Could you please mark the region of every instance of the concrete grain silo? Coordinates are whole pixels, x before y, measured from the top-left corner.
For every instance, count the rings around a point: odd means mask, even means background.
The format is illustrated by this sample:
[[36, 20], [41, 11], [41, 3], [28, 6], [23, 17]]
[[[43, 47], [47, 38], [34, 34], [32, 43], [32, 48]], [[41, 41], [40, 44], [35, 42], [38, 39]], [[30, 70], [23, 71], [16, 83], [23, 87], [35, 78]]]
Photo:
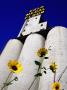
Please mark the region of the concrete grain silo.
[[[32, 17], [28, 20], [24, 29], [21, 36], [23, 37], [27, 36], [26, 37], [24, 41], [24, 45], [21, 51], [21, 53], [19, 57], [19, 60], [22, 64], [24, 68], [23, 72], [19, 75], [16, 77], [18, 77], [18, 81], [13, 84], [7, 88], [9, 89], [7, 90], [29, 90], [27, 89], [32, 90], [37, 90], [38, 88], [39, 82], [39, 78], [36, 80], [35, 81], [31, 88], [29, 89], [30, 86], [33, 81], [34, 81], [35, 77], [34, 75], [37, 74], [38, 66], [35, 65], [35, 60], [40, 61], [41, 62], [40, 58], [37, 56], [37, 52], [40, 48], [44, 47], [45, 43], [45, 35], [42, 34], [42, 30], [44, 32], [46, 30], [47, 26], [47, 22], [45, 22], [39, 23], [41, 16], [42, 15], [37, 15], [39, 16]], [[23, 38], [21, 41], [23, 42]], [[14, 75], [13, 76], [14, 78]]]
[[67, 78], [66, 80], [67, 76], [67, 28], [65, 28], [61, 26], [57, 26], [55, 27], [49, 31], [48, 35], [47, 36], [46, 42], [45, 43], [45, 47], [48, 49], [49, 49], [49, 46], [51, 50], [48, 50], [48, 54], [48, 60], [44, 60], [42, 65], [48, 68], [52, 62], [55, 62], [57, 64], [57, 68], [55, 78], [54, 76], [54, 75], [50, 69], [48, 69], [46, 74], [43, 74], [41, 78], [40, 77], [39, 88], [38, 90], [53, 90], [51, 89], [51, 85], [54, 81], [54, 77], [55, 79], [55, 82], [58, 82], [59, 81], [62, 87], [61, 86], [61, 90], [66, 90], [67, 88], [67, 84], [66, 86], [67, 82]]
[[[9, 60], [17, 60], [19, 56], [23, 45], [22, 44], [19, 40], [15, 39], [12, 39], [8, 41], [4, 49], [1, 54], [0, 59], [0, 90], [3, 86], [3, 82], [4, 84], [10, 72], [8, 68], [8, 64]], [[5, 90], [5, 88], [3, 89]]]

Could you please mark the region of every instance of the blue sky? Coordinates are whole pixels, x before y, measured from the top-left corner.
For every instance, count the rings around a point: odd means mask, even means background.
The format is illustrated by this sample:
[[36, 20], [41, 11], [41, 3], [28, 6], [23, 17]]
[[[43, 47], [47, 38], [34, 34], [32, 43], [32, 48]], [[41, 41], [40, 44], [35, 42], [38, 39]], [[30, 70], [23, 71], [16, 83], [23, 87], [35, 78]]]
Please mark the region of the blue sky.
[[29, 11], [29, 10], [42, 6], [42, 5], [45, 6], [46, 10], [43, 16], [45, 22], [46, 20], [48, 21], [48, 25], [52, 27], [60, 25], [61, 26], [67, 27], [67, 0], [0, 0], [0, 52], [1, 52], [9, 39], [16, 38], [25, 20], [25, 18], [24, 20], [25, 16]]

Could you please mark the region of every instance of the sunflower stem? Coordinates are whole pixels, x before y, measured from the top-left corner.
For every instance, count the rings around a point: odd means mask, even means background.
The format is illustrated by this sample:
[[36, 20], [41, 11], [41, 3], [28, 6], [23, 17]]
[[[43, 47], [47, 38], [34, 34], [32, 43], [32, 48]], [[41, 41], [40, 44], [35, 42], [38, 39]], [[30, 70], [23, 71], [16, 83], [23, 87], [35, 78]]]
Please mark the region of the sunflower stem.
[[14, 81], [16, 79], [14, 79], [9, 82], [8, 83], [8, 84]]
[[6, 86], [5, 85], [0, 89], [3, 90]]
[[[32, 86], [37, 78], [36, 76], [28, 89], [29, 90], [30, 90]], [[40, 68], [39, 66], [38, 69], [37, 74], [39, 72]]]
[[59, 80], [58, 78], [58, 83], [67, 69], [67, 66], [66, 66], [60, 75]]
[[54, 74], [54, 83], [56, 80], [55, 81], [56, 78], [56, 71]]
[[12, 74], [12, 72], [10, 72], [5, 82], [7, 82], [10, 77]]
[[12, 72], [10, 72], [2, 88], [0, 89], [3, 90], [6, 86], [8, 85], [6, 85], [9, 78], [12, 74]]
[[[36, 76], [28, 89], [29, 90], [30, 90], [34, 83], [37, 78]], [[42, 66], [39, 66], [37, 72], [38, 73], [41, 67]]]
[[[37, 73], [39, 72], [42, 67], [42, 63], [44, 59], [44, 57], [42, 57], [41, 60], [41, 64], [38, 68]], [[35, 81], [38, 77], [35, 77], [33, 81], [28, 89], [29, 90], [30, 90], [33, 85]]]
[[36, 76], [35, 78], [28, 89], [29, 90], [30, 90], [32, 86], [37, 78]]

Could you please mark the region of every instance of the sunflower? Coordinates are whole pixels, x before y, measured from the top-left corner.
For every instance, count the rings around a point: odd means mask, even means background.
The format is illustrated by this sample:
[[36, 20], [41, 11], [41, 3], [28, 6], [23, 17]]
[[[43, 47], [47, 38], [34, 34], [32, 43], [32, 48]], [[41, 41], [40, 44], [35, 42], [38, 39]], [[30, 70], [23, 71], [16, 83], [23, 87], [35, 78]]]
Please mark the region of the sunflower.
[[48, 52], [47, 49], [43, 48], [40, 48], [37, 52], [37, 56], [41, 57], [45, 56]]
[[54, 82], [52, 85], [52, 90], [61, 90], [61, 84], [58, 82]]
[[23, 70], [23, 66], [16, 60], [11, 60], [8, 62], [8, 66], [11, 72], [18, 74], [19, 73]]
[[54, 73], [55, 73], [57, 68], [57, 64], [54, 62], [52, 62], [50, 66], [50, 70]]

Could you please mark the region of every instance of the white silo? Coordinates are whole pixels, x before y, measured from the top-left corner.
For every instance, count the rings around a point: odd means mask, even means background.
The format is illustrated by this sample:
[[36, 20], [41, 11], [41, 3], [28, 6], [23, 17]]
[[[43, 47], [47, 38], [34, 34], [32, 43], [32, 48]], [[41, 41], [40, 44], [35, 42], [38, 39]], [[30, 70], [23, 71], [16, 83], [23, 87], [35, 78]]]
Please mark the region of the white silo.
[[[19, 60], [22, 64], [24, 68], [23, 72], [21, 74], [17, 75], [18, 77], [18, 81], [17, 82], [13, 82], [15, 83], [11, 85], [8, 87], [8, 90], [16, 90], [14, 89], [19, 90], [28, 90], [28, 89], [33, 81], [35, 77], [34, 75], [38, 73], [37, 72], [38, 66], [35, 65], [35, 60], [40, 61], [40, 59], [36, 54], [36, 53], [38, 50], [39, 49], [43, 47], [44, 47], [45, 39], [40, 35], [36, 34], [32, 34], [28, 36], [25, 42], [22, 50], [20, 55]], [[30, 90], [37, 90], [38, 84], [38, 82], [37, 79]]]
[[[16, 39], [12, 39], [8, 41], [4, 49], [1, 54], [0, 59], [0, 90], [1, 90], [10, 72], [8, 68], [8, 64], [9, 60], [17, 60], [19, 56], [23, 45], [22, 44], [19, 40]], [[5, 90], [5, 89], [4, 88], [4, 90]]]
[[[46, 30], [47, 26], [47, 22], [45, 22], [39, 23], [41, 15], [36, 15], [38, 16], [32, 17], [29, 19], [28, 18], [27, 24], [24, 28], [23, 32], [22, 33], [23, 38], [24, 36], [28, 35], [26, 38], [25, 42], [20, 55], [19, 58], [19, 60], [22, 64], [24, 68], [23, 72], [21, 74], [17, 75], [18, 79], [18, 81], [13, 84], [8, 87], [8, 90], [28, 90], [31, 84], [35, 78], [35, 76], [33, 75], [37, 74], [38, 67], [39, 66], [35, 65], [35, 60], [40, 61], [40, 59], [37, 55], [36, 52], [37, 54], [38, 49], [42, 48], [43, 46], [44, 48], [45, 42], [45, 38], [41, 35], [43, 34], [39, 34], [37, 33], [43, 29], [44, 30]], [[39, 79], [37, 79], [32, 86], [30, 90], [37, 90], [38, 87]], [[13, 77], [15, 76], [14, 74]]]
[[[61, 86], [62, 89], [60, 90], [66, 90], [67, 88], [67, 78], [66, 80], [67, 74], [67, 28], [65, 28], [61, 26], [57, 26], [52, 29], [50, 31], [47, 36], [46, 43], [45, 41], [45, 46], [48, 50], [49, 46], [51, 50], [48, 51], [48, 56], [49, 56], [48, 60], [44, 60], [43, 62], [43, 66], [47, 67], [48, 68], [52, 62], [55, 62], [57, 64], [56, 75], [56, 76], [48, 69], [46, 74], [43, 74], [41, 78], [40, 77], [39, 89], [37, 90], [53, 90], [51, 89], [51, 85], [54, 81], [54, 78], [56, 83], [57, 82], [59, 81], [62, 87]], [[55, 78], [53, 77], [55, 76]]]

